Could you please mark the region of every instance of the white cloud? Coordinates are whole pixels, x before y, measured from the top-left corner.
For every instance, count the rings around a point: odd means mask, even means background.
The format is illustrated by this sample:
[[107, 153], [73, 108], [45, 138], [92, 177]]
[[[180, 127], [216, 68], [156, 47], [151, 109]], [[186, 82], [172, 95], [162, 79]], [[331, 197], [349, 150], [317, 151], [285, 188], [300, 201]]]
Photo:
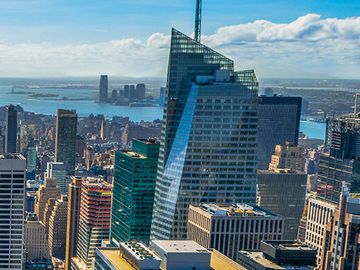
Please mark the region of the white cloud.
[[[323, 19], [318, 14], [309, 14], [286, 24], [278, 24], [263, 20], [258, 20], [251, 23], [221, 27], [212, 35], [202, 37], [204, 43], [235, 60], [237, 69], [254, 68], [259, 77], [318, 77], [357, 78], [360, 73], [360, 17], [354, 17], [342, 19], [333, 18]], [[13, 44], [0, 41], [0, 76], [78, 76], [97, 75], [103, 73], [120, 76], [165, 76], [167, 65], [168, 50], [170, 37], [162, 33], [154, 33], [145, 41], [131, 38], [91, 44], [77, 44], [59, 45], [48, 43], [31, 43]]]

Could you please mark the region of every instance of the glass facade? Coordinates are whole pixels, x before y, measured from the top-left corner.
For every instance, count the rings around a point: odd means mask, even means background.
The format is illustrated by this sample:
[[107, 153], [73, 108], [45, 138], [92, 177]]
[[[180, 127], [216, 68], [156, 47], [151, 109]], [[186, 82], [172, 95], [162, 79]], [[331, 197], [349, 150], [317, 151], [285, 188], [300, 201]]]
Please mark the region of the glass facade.
[[143, 241], [146, 245], [149, 241], [154, 198], [156, 176], [159, 151], [159, 143], [153, 140], [133, 140], [132, 145], [132, 151], [117, 151], [115, 159], [115, 173], [113, 189], [112, 215], [111, 228], [111, 241], [113, 245], [118, 246], [123, 242], [131, 240]]
[[267, 170], [271, 161], [271, 157], [274, 153], [276, 144], [284, 145], [286, 141], [296, 145], [298, 144], [298, 137], [299, 131], [302, 97], [286, 97], [274, 96], [270, 97], [260, 96], [259, 100], [258, 119], [259, 117], [258, 128], [258, 169], [263, 170]]
[[[258, 92], [258, 84], [253, 70], [234, 72], [232, 61], [181, 33], [173, 29], [172, 35], [168, 75], [168, 84], [164, 112], [164, 122], [161, 141], [155, 196], [154, 210], [151, 233], [151, 238], [162, 239], [181, 239], [186, 238], [186, 232], [188, 208], [190, 203], [196, 204], [206, 202], [234, 202], [255, 203], [256, 169], [257, 96]], [[206, 84], [196, 83], [196, 76], [214, 76], [217, 70], [228, 70], [231, 78], [226, 82], [214, 82]]]

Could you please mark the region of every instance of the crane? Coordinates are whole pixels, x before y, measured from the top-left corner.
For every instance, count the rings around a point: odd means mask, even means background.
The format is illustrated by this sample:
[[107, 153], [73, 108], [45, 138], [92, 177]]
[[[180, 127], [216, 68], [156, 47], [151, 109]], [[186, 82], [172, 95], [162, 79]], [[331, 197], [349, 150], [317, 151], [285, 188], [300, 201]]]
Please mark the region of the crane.
[[202, 4], [202, 0], [196, 0], [196, 5], [195, 22], [195, 30], [194, 39], [198, 42], [202, 41], [201, 40], [201, 22]]

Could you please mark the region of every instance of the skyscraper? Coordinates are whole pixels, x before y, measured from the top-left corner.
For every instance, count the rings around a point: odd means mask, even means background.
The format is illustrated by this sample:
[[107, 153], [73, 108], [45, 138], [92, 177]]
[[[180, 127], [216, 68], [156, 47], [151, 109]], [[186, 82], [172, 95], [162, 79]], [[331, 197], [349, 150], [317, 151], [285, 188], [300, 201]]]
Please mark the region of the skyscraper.
[[47, 204], [49, 199], [57, 199], [61, 197], [61, 193], [59, 188], [56, 184], [56, 183], [55, 179], [47, 178], [46, 177], [44, 184], [39, 187], [36, 198], [35, 205], [35, 213], [40, 221], [43, 221], [46, 204]]
[[48, 162], [47, 165], [47, 169], [46, 174], [48, 178], [51, 178], [56, 180], [56, 183], [57, 185], [60, 189], [62, 194], [66, 194], [68, 189], [68, 183], [69, 185], [66, 175], [66, 170], [64, 162]]
[[61, 197], [63, 198], [56, 200], [56, 201], [51, 213], [49, 220], [48, 242], [49, 252], [50, 256], [63, 260], [65, 259], [66, 237], [67, 208], [68, 203], [66, 195]]
[[307, 175], [301, 172], [296, 172], [289, 169], [276, 169], [274, 170], [259, 170], [257, 182], [258, 184], [258, 202], [260, 206], [272, 212], [280, 215], [285, 218], [284, 235], [284, 240], [294, 240], [297, 238], [298, 228], [305, 204]]
[[134, 239], [148, 244], [150, 236], [151, 221], [153, 210], [155, 187], [159, 149], [159, 141], [150, 140], [133, 140], [132, 145], [132, 151], [122, 150], [116, 152], [115, 161], [115, 172], [113, 192], [112, 214], [111, 225], [111, 235], [110, 239], [112, 243], [118, 246], [122, 242]]
[[8, 269], [21, 270], [22, 268], [24, 254], [23, 253], [24, 219], [25, 184], [26, 162], [25, 158], [21, 155], [9, 154], [0, 155], [0, 189], [1, 193], [0, 200], [0, 219], [1, 223], [0, 232], [0, 269]]
[[298, 143], [298, 136], [300, 123], [301, 107], [301, 97], [295, 97], [273, 96], [270, 97], [263, 96], [259, 97], [258, 116], [258, 134], [257, 138], [258, 146], [258, 169], [267, 170], [276, 145], [284, 145], [286, 141], [297, 146]]
[[64, 162], [67, 175], [74, 175], [75, 171], [75, 150], [76, 144], [77, 122], [77, 115], [75, 111], [71, 111], [62, 109], [57, 109], [56, 126], [56, 137], [55, 160], [57, 162]]
[[6, 126], [5, 147], [5, 153], [16, 153], [17, 151], [17, 112], [14, 106], [15, 105], [10, 105], [7, 107], [6, 116]]
[[256, 158], [257, 106], [258, 84], [254, 71], [233, 72], [233, 61], [173, 29], [171, 39], [167, 89], [165, 102], [163, 128], [161, 139], [151, 236], [158, 239], [177, 239], [186, 238], [188, 207], [190, 203], [196, 204], [204, 202], [245, 203], [255, 203], [256, 197]]
[[65, 270], [70, 270], [71, 258], [76, 255], [76, 247], [78, 239], [78, 235], [80, 214], [80, 207], [81, 189], [82, 179], [80, 178], [73, 177], [68, 189], [68, 203], [67, 216], [66, 235], [66, 239], [65, 262]]
[[72, 264], [76, 264], [78, 262], [85, 267], [90, 268], [94, 257], [96, 247], [100, 247], [103, 240], [108, 240], [109, 238], [111, 213], [111, 208], [112, 186], [104, 180], [92, 178], [87, 178], [82, 181], [81, 193], [80, 210], [79, 230], [77, 246], [76, 250], [77, 258], [72, 259]]
[[283, 145], [276, 145], [275, 149], [275, 153], [271, 156], [271, 161], [269, 164], [269, 170], [282, 169], [289, 169], [297, 171], [302, 172], [304, 171], [305, 163], [305, 159], [303, 153], [303, 148], [300, 146], [291, 144], [287, 142]]
[[99, 94], [99, 101], [102, 103], [106, 103], [108, 99], [108, 76], [106, 75], [101, 75], [100, 77]]
[[317, 187], [317, 193], [319, 198], [337, 204], [339, 201], [343, 181], [347, 183], [352, 193], [356, 192], [356, 193], [360, 192], [360, 115], [346, 115], [341, 117], [328, 121], [327, 126], [328, 136], [327, 134], [328, 145], [331, 150], [327, 153], [321, 154], [319, 163], [319, 167]]

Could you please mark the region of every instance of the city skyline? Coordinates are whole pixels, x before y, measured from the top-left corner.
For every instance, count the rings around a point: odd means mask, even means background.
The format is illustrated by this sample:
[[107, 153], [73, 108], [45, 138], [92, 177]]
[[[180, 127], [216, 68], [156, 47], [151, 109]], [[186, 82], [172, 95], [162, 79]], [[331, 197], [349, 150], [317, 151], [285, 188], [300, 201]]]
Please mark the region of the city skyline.
[[[105, 1], [100, 5], [94, 1], [90, 2], [78, 1], [69, 5], [66, 0], [59, 3], [41, 0], [24, 1], [19, 0], [3, 3], [0, 13], [0, 56], [7, 65], [0, 70], [1, 77], [49, 77], [96, 76], [102, 74], [113, 76], [152, 77], [165, 77], [171, 26], [192, 36], [195, 1], [172, 1], [168, 3], [162, 0], [148, 1]], [[281, 1], [246, 3], [229, 0], [225, 3], [203, 2], [203, 43], [217, 50], [238, 63], [236, 69], [255, 68], [260, 78], [271, 77], [324, 78], [355, 78], [360, 70], [359, 52], [360, 20], [356, 13], [360, 4], [349, 0], [335, 3], [323, 0], [313, 4], [309, 1]]]

